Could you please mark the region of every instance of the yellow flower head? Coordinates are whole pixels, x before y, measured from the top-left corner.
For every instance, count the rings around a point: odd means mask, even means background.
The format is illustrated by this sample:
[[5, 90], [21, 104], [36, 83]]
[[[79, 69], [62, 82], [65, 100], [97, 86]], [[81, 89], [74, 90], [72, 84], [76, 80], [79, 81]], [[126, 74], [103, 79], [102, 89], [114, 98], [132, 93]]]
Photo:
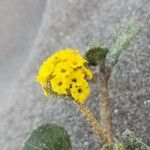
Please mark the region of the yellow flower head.
[[92, 74], [90, 70], [85, 67], [85, 63], [87, 63], [87, 61], [79, 54], [79, 50], [66, 49], [62, 49], [51, 56], [45, 61], [44, 61], [39, 70], [39, 72], [37, 76], [37, 81], [40, 83], [44, 90], [44, 93], [47, 97], [50, 93], [54, 93], [62, 95], [66, 95], [71, 96], [74, 100], [79, 102], [82, 103], [86, 100], [90, 93], [90, 89], [87, 81], [88, 79], [92, 79]]

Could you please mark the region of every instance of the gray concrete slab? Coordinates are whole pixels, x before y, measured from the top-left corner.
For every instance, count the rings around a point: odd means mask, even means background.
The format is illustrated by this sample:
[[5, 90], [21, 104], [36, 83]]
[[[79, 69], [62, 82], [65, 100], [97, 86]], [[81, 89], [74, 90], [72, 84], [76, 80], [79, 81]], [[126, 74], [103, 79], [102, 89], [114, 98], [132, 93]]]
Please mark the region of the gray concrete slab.
[[1, 96], [0, 101], [4, 101], [1, 99], [10, 95], [10, 90], [9, 90], [11, 85], [16, 79], [20, 71], [20, 70], [25, 63], [28, 56], [31, 50], [40, 25], [42, 20], [43, 11], [45, 10], [45, 4], [46, 0], [1, 0], [0, 3], [0, 94]]
[[[17, 93], [11, 96], [9, 107], [3, 107], [3, 113], [0, 113], [0, 120], [3, 120], [0, 124], [0, 144], [3, 150], [20, 150], [23, 141], [34, 126], [43, 122], [55, 122], [64, 127], [69, 132], [73, 146], [73, 150], [100, 150], [101, 144], [97, 136], [93, 132], [80, 111], [71, 103], [64, 101], [57, 101], [57, 99], [51, 97], [45, 98], [40, 88], [35, 81], [35, 77], [42, 62], [46, 58], [58, 49], [66, 47], [79, 48], [84, 55], [88, 44], [94, 42], [103, 42], [110, 47], [114, 40], [114, 33], [117, 28], [126, 23], [131, 19], [136, 19], [143, 24], [143, 30], [135, 41], [131, 44], [130, 48], [123, 52], [116, 67], [113, 72], [109, 83], [110, 89], [110, 98], [112, 106], [113, 126], [116, 137], [119, 137], [122, 132], [127, 128], [135, 132], [142, 141], [150, 145], [150, 99], [150, 39], [149, 41], [150, 33], [150, 0], [100, 0], [102, 1], [94, 0], [48, 0], [48, 2], [42, 25], [37, 40], [36, 44], [24, 68], [18, 81], [18, 86], [12, 92]], [[98, 105], [99, 101], [99, 92], [97, 82], [91, 85], [92, 92], [86, 104], [93, 112], [97, 118], [100, 118]]]

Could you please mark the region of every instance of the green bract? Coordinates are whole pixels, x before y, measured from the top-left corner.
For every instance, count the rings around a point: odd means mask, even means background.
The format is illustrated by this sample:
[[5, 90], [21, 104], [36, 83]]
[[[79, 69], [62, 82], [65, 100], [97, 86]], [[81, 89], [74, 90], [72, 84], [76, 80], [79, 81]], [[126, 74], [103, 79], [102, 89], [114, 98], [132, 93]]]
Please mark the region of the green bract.
[[92, 66], [96, 66], [99, 65], [99, 64], [104, 62], [106, 55], [109, 49], [103, 46], [99, 45], [92, 45], [94, 46], [90, 46], [88, 49], [87, 53], [85, 55], [86, 60], [88, 61], [88, 65]]

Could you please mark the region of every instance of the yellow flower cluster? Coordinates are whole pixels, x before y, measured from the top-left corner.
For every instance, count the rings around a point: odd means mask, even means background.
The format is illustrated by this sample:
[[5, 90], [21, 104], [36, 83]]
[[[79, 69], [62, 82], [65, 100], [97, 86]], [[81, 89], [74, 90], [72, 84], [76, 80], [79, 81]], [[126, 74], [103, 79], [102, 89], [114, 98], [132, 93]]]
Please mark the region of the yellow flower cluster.
[[86, 60], [80, 55], [78, 50], [64, 49], [63, 49], [51, 56], [45, 61], [44, 61], [39, 70], [39, 72], [37, 76], [37, 81], [40, 83], [44, 90], [45, 95], [47, 96], [52, 92], [58, 94], [67, 95], [71, 96], [74, 100], [79, 102], [82, 103], [86, 100], [90, 93], [90, 89], [87, 80], [92, 79], [92, 74], [90, 70], [85, 67]]

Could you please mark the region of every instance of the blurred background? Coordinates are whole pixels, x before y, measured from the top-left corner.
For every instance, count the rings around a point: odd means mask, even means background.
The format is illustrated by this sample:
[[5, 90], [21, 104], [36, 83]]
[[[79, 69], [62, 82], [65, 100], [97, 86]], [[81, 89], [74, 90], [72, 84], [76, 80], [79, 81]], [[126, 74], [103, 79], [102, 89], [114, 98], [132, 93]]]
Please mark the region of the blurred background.
[[33, 46], [36, 35], [37, 37], [39, 27], [41, 24], [43, 13], [45, 10], [45, 6], [46, 0], [24, 0], [26, 1], [20, 0], [1, 0], [0, 3], [0, 99], [1, 105], [7, 99], [10, 94], [12, 94], [10, 89], [15, 81], [16, 81], [21, 69], [24, 65], [26, 61]]

